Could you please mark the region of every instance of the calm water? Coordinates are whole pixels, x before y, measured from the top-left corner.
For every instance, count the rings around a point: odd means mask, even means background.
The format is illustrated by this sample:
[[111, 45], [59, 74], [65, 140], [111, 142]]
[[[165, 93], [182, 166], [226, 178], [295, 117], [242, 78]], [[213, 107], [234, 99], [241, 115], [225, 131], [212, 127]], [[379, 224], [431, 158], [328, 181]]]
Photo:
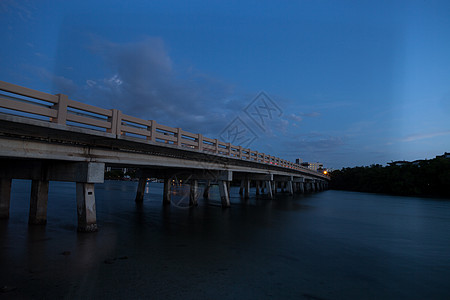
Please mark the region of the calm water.
[[[134, 200], [137, 182], [107, 182], [96, 187], [99, 233], [85, 234], [76, 232], [75, 184], [51, 182], [48, 209], [48, 225], [28, 227], [30, 181], [13, 181], [11, 216], [8, 221], [0, 220], [0, 287], [6, 286], [15, 290], [0, 293], [0, 298], [16, 299], [109, 298], [117, 299], [136, 298], [161, 299], [436, 299], [450, 299], [450, 200], [441, 200], [390, 196], [334, 191], [292, 197], [278, 194], [275, 201], [251, 198], [248, 202], [241, 201], [236, 189], [232, 189], [232, 208], [223, 210], [214, 199], [209, 204], [201, 201], [199, 207], [192, 209], [183, 209], [172, 206], [164, 209], [162, 205], [162, 184], [150, 183], [142, 205], [136, 205]], [[218, 191], [214, 187], [211, 198], [217, 199]]]

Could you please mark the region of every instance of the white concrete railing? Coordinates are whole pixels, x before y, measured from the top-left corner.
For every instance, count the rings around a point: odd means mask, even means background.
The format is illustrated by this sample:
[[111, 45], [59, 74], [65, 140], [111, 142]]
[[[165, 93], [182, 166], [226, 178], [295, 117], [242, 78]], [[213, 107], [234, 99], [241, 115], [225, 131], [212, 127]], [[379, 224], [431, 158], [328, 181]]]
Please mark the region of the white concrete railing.
[[118, 137], [125, 136], [131, 136], [137, 138], [144, 143], [148, 141], [185, 148], [194, 149], [200, 152], [204, 152], [267, 164], [275, 165], [286, 168], [304, 171], [318, 176], [318, 173], [299, 165], [277, 157], [213, 139], [205, 137], [201, 134], [196, 134], [185, 131], [180, 128], [175, 128], [159, 124], [154, 120], [145, 120], [124, 114], [118, 109], [104, 109], [69, 99], [67, 95], [60, 94], [54, 95], [42, 92], [5, 82], [0, 81], [0, 104], [0, 108], [7, 109], [3, 112], [60, 124], [70, 126], [81, 127], [110, 133]]

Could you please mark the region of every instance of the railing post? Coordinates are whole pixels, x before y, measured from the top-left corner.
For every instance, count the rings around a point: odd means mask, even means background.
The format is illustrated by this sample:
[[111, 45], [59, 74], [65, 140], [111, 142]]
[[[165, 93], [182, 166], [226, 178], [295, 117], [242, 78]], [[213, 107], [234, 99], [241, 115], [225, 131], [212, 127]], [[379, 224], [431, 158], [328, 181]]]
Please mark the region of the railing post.
[[242, 146], [239, 146], [239, 150], [238, 155], [241, 160], [242, 158]]
[[181, 147], [182, 143], [182, 129], [180, 128], [176, 128], [177, 130], [177, 146], [180, 147]]
[[228, 156], [231, 156], [232, 154], [231, 143], [229, 143], [231, 142], [227, 143], [228, 152]]
[[116, 109], [111, 109], [112, 113], [112, 115], [108, 120], [111, 124], [111, 128], [107, 130], [107, 132], [120, 136], [121, 134], [121, 111]]
[[151, 132], [151, 136], [149, 138], [151, 141], [156, 142], [156, 132], [157, 124], [156, 120], [151, 120], [151, 128], [149, 129]]
[[218, 139], [214, 139], [215, 145], [215, 153], [218, 154], [219, 152], [219, 146]]
[[203, 150], [203, 136], [202, 134], [198, 134], [197, 138], [198, 146], [198, 151], [202, 152]]
[[146, 127], [148, 128], [146, 128], [150, 135], [151, 136], [147, 136], [146, 139], [147, 141], [151, 141], [152, 139], [152, 128], [153, 122], [152, 120], [148, 120], [150, 124]]
[[53, 106], [57, 111], [57, 117], [51, 121], [54, 123], [62, 124], [66, 125], [67, 114], [68, 100], [68, 96], [63, 94], [57, 94], [58, 98], [58, 103]]

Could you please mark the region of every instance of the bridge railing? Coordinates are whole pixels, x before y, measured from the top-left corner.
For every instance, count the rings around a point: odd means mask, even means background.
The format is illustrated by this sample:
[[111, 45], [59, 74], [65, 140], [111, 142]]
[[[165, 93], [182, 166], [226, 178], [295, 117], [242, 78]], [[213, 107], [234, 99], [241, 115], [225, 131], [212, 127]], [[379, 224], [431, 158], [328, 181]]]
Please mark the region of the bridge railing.
[[105, 109], [69, 99], [67, 95], [61, 94], [53, 95], [5, 82], [0, 81], [0, 107], [4, 113], [50, 122], [73, 127], [81, 127], [92, 130], [110, 133], [117, 138], [132, 137], [139, 141], [152, 143], [163, 144], [192, 149], [203, 152], [232, 157], [238, 159], [253, 161], [258, 163], [275, 165], [286, 168], [303, 171], [318, 176], [317, 172], [312, 171], [307, 168], [280, 158], [256, 151], [227, 143], [198, 134], [185, 131], [180, 128], [175, 128], [160, 124], [153, 120], [146, 120], [125, 114], [116, 109]]

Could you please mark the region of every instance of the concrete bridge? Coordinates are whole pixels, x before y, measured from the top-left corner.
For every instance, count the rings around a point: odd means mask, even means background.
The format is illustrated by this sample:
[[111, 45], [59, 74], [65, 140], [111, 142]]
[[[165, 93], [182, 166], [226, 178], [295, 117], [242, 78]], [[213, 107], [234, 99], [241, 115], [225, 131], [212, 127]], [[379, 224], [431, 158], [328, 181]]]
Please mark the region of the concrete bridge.
[[29, 224], [45, 224], [47, 217], [47, 205], [49, 181], [67, 181], [76, 182], [76, 195], [79, 231], [96, 231], [95, 183], [103, 183], [105, 166], [137, 168], [140, 179], [136, 194], [136, 202], [143, 201], [147, 178], [157, 178], [164, 181], [163, 204], [171, 204], [171, 186], [176, 179], [190, 186], [189, 206], [196, 206], [199, 192], [199, 185], [203, 186], [203, 197], [208, 198], [210, 185], [218, 184], [222, 207], [230, 207], [230, 182], [239, 180], [241, 184], [240, 194], [245, 198], [249, 197], [251, 183], [256, 184], [256, 194], [272, 199], [279, 189], [290, 194], [319, 191], [327, 188], [329, 178], [325, 175], [280, 158], [182, 130], [159, 124], [154, 120], [145, 120], [127, 115], [116, 109], [104, 109], [69, 99], [67, 95], [60, 94], [54, 95], [0, 81], [0, 218], [9, 218], [10, 196], [12, 179], [32, 179], [29, 220]]

